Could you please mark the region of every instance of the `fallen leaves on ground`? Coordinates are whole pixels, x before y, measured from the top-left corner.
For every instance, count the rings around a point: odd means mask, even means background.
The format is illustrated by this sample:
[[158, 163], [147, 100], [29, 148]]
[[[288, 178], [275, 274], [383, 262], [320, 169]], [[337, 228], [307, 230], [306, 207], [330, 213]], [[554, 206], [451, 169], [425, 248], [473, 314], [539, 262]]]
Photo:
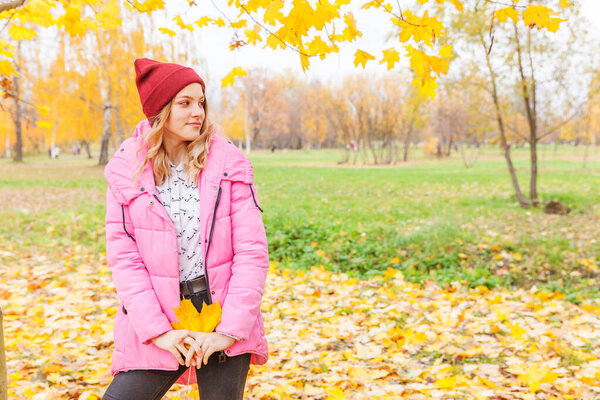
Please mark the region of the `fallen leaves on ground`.
[[[596, 399], [600, 397], [600, 306], [588, 300], [580, 307], [565, 301], [562, 294], [536, 291], [477, 288], [470, 289], [457, 284], [442, 289], [430, 280], [423, 287], [407, 282], [398, 271], [390, 269], [383, 276], [361, 281], [316, 267], [309, 272], [285, 270], [272, 263], [263, 302], [263, 311], [271, 357], [265, 366], [252, 366], [246, 387], [246, 399], [430, 399], [434, 398], [497, 399]], [[0, 300], [4, 313], [4, 330], [8, 359], [9, 399], [99, 399], [112, 378], [109, 369], [112, 347], [112, 326], [118, 303], [104, 256], [86, 254], [83, 248], [74, 248], [67, 254], [39, 254], [34, 250], [19, 250], [7, 247], [0, 254]], [[188, 398], [188, 388], [176, 385], [167, 396], [170, 400]], [[193, 388], [189, 395], [198, 397]]]

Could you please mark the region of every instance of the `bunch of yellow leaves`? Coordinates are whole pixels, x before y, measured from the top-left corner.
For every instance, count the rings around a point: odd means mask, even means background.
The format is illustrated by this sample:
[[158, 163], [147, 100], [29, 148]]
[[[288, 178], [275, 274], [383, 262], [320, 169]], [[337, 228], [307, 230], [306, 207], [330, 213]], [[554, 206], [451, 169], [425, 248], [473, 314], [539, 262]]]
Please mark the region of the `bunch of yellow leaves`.
[[200, 314], [189, 299], [183, 299], [178, 307], [173, 309], [179, 322], [172, 322], [171, 325], [176, 329], [185, 329], [197, 332], [212, 332], [220, 322], [222, 311], [220, 304], [218, 302], [210, 305], [203, 302]]

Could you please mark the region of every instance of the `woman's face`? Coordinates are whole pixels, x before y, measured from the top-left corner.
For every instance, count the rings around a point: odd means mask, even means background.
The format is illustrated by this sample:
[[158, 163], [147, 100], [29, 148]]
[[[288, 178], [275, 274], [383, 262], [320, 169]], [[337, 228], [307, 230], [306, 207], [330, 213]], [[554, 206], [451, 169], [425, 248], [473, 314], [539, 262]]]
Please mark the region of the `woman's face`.
[[200, 83], [192, 83], [187, 86], [177, 93], [173, 99], [170, 114], [165, 124], [165, 135], [177, 140], [184, 141], [193, 141], [199, 137], [201, 128], [205, 118], [204, 104], [205, 100], [203, 90]]

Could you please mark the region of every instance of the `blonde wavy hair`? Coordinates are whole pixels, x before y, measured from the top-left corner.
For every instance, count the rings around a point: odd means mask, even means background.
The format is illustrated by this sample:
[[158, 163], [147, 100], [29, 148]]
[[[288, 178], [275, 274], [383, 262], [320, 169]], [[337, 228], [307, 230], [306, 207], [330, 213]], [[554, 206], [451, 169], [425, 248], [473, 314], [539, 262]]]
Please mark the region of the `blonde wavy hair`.
[[[171, 169], [166, 151], [163, 145], [163, 135], [166, 122], [170, 115], [172, 104], [172, 99], [158, 114], [152, 121], [152, 127], [145, 135], [142, 146], [137, 152], [138, 153], [148, 145], [149, 149], [141, 165], [135, 172], [133, 179], [136, 184], [138, 179], [148, 160], [151, 160], [154, 174], [155, 184], [159, 185], [163, 184]], [[187, 146], [187, 158], [184, 162], [184, 169], [187, 175], [187, 181], [197, 183], [200, 171], [204, 168], [209, 151], [210, 143], [214, 134], [214, 130], [212, 125], [208, 120], [208, 108], [206, 98], [203, 105], [205, 116], [199, 137], [194, 140], [189, 142]]]

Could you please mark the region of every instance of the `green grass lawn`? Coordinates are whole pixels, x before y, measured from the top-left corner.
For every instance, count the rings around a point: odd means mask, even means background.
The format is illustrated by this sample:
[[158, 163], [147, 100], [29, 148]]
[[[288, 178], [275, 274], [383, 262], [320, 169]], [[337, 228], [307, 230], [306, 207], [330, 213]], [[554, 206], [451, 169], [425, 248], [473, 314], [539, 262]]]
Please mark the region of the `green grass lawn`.
[[[505, 163], [497, 148], [485, 147], [474, 167], [464, 168], [459, 154], [440, 160], [427, 158], [419, 148], [412, 151], [410, 162], [389, 167], [336, 164], [342, 157], [341, 150], [305, 151], [255, 151], [251, 155], [269, 243], [271, 259], [291, 268], [308, 268], [317, 265], [359, 276], [379, 275], [389, 267], [400, 269], [412, 281], [421, 282], [431, 277], [443, 285], [462, 280], [472, 286], [536, 287], [564, 291], [576, 303], [580, 296], [598, 296], [600, 279], [600, 210], [598, 189], [600, 182], [600, 149], [591, 148], [586, 168], [582, 167], [583, 147], [540, 148], [540, 172], [538, 189], [542, 202], [559, 199], [573, 210], [569, 215], [547, 215], [540, 209], [522, 210], [516, 202]], [[68, 157], [53, 161], [39, 155], [19, 164], [0, 159], [0, 243], [8, 248], [34, 252], [52, 252], [81, 245], [89, 252], [104, 252], [104, 195], [106, 188], [102, 170], [94, 160]], [[514, 149], [513, 153], [523, 192], [528, 193], [528, 149]]]

